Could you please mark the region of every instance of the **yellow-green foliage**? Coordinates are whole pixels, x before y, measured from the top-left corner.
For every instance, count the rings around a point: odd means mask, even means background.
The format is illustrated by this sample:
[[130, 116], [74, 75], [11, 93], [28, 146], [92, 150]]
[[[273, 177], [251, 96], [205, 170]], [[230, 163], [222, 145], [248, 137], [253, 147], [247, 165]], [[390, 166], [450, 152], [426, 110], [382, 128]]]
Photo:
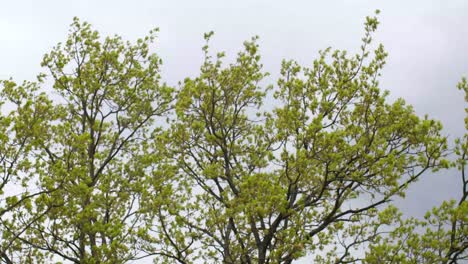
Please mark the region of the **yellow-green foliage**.
[[[350, 55], [345, 51], [326, 49], [307, 67], [292, 61], [283, 61], [276, 85], [265, 85], [267, 73], [263, 71], [256, 36], [247, 42], [231, 64], [224, 63], [224, 53], [211, 54], [208, 44], [214, 33], [205, 34], [204, 59], [199, 75], [185, 79], [176, 89], [161, 82], [161, 59], [152, 51], [157, 29], [134, 43], [124, 41], [118, 36], [103, 38], [86, 23], [74, 20], [67, 40], [45, 55], [41, 65], [48, 71], [39, 75], [38, 82], [15, 83], [11, 80], [2, 82], [1, 102], [14, 109], [0, 117], [1, 230], [0, 259], [7, 263], [48, 263], [60, 261], [85, 264], [125, 263], [147, 257], [158, 263], [289, 263], [307, 254], [314, 256], [316, 263], [453, 263], [466, 258], [467, 183], [464, 174], [468, 137], [459, 140], [455, 151], [461, 158], [454, 163], [463, 173], [464, 191], [461, 200], [447, 202], [430, 212], [425, 220], [405, 219], [391, 203], [393, 197], [404, 196], [406, 188], [426, 172], [452, 166], [444, 157], [447, 146], [441, 124], [434, 120], [420, 117], [401, 99], [390, 102], [385, 91], [380, 91], [378, 80], [387, 55], [382, 45], [373, 46], [372, 35], [379, 25], [376, 17], [367, 17], [360, 54]], [[6, 186], [21, 186], [25, 192], [18, 195], [5, 194]], [[465, 79], [458, 87], [468, 93]]]

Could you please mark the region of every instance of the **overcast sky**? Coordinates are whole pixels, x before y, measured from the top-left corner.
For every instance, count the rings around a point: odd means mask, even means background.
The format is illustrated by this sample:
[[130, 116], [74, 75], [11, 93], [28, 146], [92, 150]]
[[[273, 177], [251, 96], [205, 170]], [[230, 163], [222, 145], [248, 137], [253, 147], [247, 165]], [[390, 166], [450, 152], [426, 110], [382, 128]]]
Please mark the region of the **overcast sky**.
[[[242, 46], [242, 42], [255, 35], [260, 36], [260, 49], [266, 71], [270, 72], [273, 78], [278, 75], [281, 59], [295, 59], [303, 65], [310, 65], [319, 50], [329, 46], [352, 51], [358, 49], [363, 32], [363, 22], [366, 15], [372, 15], [375, 9], [381, 9], [380, 19], [381, 25], [374, 39], [383, 44], [390, 55], [381, 80], [381, 88], [389, 90], [392, 98], [403, 97], [421, 115], [426, 114], [443, 122], [445, 132], [452, 140], [464, 133], [463, 122], [465, 105], [462, 94], [455, 86], [462, 76], [468, 76], [468, 0], [381, 0], [277, 1], [273, 0], [261, 1], [247, 0], [225, 1], [219, 0], [157, 1], [84, 0], [76, 1], [53, 0], [31, 1], [2, 1], [0, 12], [0, 78], [12, 77], [16, 80], [33, 79], [41, 70], [39, 65], [43, 54], [47, 52], [57, 43], [66, 39], [68, 28], [74, 16], [91, 23], [102, 35], [117, 34], [131, 40], [144, 36], [151, 28], [160, 27], [159, 41], [156, 51], [164, 60], [163, 78], [172, 85], [186, 77], [196, 75], [202, 58], [203, 33], [214, 29], [213, 49], [226, 51], [231, 59]], [[410, 189], [409, 195], [401, 206], [405, 212], [418, 216], [447, 198], [458, 194], [461, 190], [456, 172], [428, 174]]]

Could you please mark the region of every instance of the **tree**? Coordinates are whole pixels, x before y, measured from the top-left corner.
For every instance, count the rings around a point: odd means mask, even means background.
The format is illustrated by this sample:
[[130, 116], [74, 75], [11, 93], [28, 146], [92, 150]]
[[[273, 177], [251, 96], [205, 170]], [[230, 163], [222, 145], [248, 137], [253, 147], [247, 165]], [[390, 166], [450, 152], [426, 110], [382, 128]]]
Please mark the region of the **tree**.
[[[32, 263], [52, 261], [79, 263], [122, 263], [148, 257], [159, 263], [290, 263], [306, 254], [314, 255], [317, 263], [381, 262], [393, 250], [399, 254], [406, 234], [422, 239], [418, 228], [424, 222], [413, 219], [405, 220], [391, 204], [393, 198], [404, 195], [406, 188], [428, 171], [449, 167], [444, 157], [447, 146], [440, 122], [416, 116], [412, 108], [401, 99], [391, 103], [379, 88], [378, 78], [387, 54], [381, 45], [372, 50], [372, 34], [379, 24], [375, 17], [367, 17], [360, 54], [348, 55], [346, 51], [325, 49], [309, 68], [292, 61], [283, 61], [280, 76], [275, 86], [266, 86], [256, 38], [246, 42], [233, 64], [223, 65], [224, 52], [211, 55], [208, 45], [213, 33], [205, 34], [204, 60], [198, 77], [185, 79], [177, 90], [160, 82], [160, 59], [149, 50], [156, 31], [132, 44], [116, 36], [103, 39], [87, 24], [74, 19], [68, 39], [45, 56], [42, 64], [49, 71], [48, 76], [41, 74], [38, 83], [17, 84], [4, 80], [2, 96], [15, 109], [0, 119], [0, 132], [3, 185], [23, 182], [25, 193], [18, 195], [6, 194], [1, 209], [2, 242], [0, 259], [6, 263]], [[457, 232], [448, 232], [450, 257], [465, 258], [466, 240], [465, 217], [451, 222]], [[434, 213], [432, 219], [448, 220], [466, 213], [466, 190], [459, 204], [448, 203]], [[47, 89], [42, 79], [50, 77], [54, 88]], [[417, 243], [421, 252], [433, 245]], [[459, 143], [459, 152], [465, 153], [467, 143]], [[465, 158], [463, 153], [457, 164], [462, 170]], [[370, 247], [364, 256], [358, 252], [364, 247]]]
[[[354, 237], [372, 227], [369, 223], [378, 219], [379, 208], [398, 195], [403, 195], [407, 186], [418, 179], [425, 171], [447, 165], [440, 158], [447, 142], [440, 134], [441, 125], [434, 120], [418, 118], [402, 99], [390, 104], [386, 101], [387, 92], [381, 92], [378, 87], [379, 72], [385, 63], [386, 53], [380, 44], [370, 56], [371, 33], [377, 29], [377, 18], [367, 18], [361, 54], [349, 57], [345, 51], [324, 50], [310, 68], [299, 66], [295, 61], [282, 62], [281, 76], [274, 92], [275, 108], [270, 112], [260, 111], [269, 90], [259, 86], [266, 74], [262, 72], [256, 39], [246, 42], [235, 63], [222, 67], [223, 52], [212, 58], [205, 46], [205, 60], [199, 77], [184, 80], [176, 106], [177, 118], [172, 128], [173, 140], [168, 143], [168, 149], [173, 149], [179, 170], [177, 177], [189, 188], [178, 203], [179, 209], [175, 216], [188, 232], [182, 237], [195, 237], [199, 243], [194, 249], [194, 257], [200, 256], [207, 263], [289, 263], [307, 253], [315, 254], [326, 251], [336, 243], [335, 236]], [[351, 260], [350, 248], [345, 247], [344, 255], [336, 256], [333, 249], [322, 257], [317, 257], [318, 262], [330, 263], [336, 257], [337, 262]], [[354, 247], [366, 241], [354, 241]], [[180, 249], [187, 244], [183, 240]]]
[[[8, 99], [16, 105], [14, 111], [18, 114], [12, 118], [15, 142], [23, 139], [30, 145], [7, 149], [5, 154], [14, 155], [18, 152], [22, 163], [14, 173], [25, 185], [40, 192], [32, 197], [28, 192], [22, 196], [22, 206], [9, 207], [9, 216], [2, 219], [3, 241], [3, 258], [4, 262], [27, 263], [45, 262], [49, 259], [70, 261], [74, 263], [123, 263], [138, 256], [138, 230], [144, 223], [144, 213], [138, 205], [144, 197], [147, 186], [155, 176], [149, 169], [153, 164], [145, 156], [149, 149], [146, 143], [160, 128], [157, 118], [164, 117], [171, 108], [173, 89], [159, 82], [161, 59], [148, 51], [157, 31], [133, 44], [124, 41], [118, 36], [110, 37], [101, 42], [98, 33], [92, 30], [88, 24], [75, 19], [71, 27], [69, 38], [64, 44], [60, 44], [44, 57], [42, 65], [48, 69], [53, 82], [53, 90], [40, 89], [39, 84], [27, 84], [19, 86], [11, 81], [5, 82], [3, 92]], [[16, 198], [8, 197], [7, 205], [18, 203]], [[39, 76], [39, 81], [45, 78], [44, 74]]]

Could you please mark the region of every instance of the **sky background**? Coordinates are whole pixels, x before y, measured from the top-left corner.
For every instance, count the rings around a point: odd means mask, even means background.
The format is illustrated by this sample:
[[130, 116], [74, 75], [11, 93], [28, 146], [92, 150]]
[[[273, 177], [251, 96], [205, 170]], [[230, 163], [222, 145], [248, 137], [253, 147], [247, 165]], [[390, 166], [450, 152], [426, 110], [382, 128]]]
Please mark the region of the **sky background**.
[[[281, 59], [294, 59], [304, 66], [311, 65], [320, 50], [330, 46], [351, 51], [359, 50], [365, 16], [373, 14], [375, 9], [381, 9], [380, 20], [381, 24], [374, 38], [377, 43], [383, 43], [389, 55], [381, 80], [381, 88], [390, 91], [392, 100], [401, 97], [414, 106], [416, 113], [440, 120], [444, 126], [444, 132], [451, 140], [464, 134], [464, 108], [463, 93], [455, 88], [462, 76], [468, 76], [468, 0], [386, 0], [274, 1], [251, 1], [245, 0], [229, 1], [215, 0], [179, 1], [138, 0], [130, 1], [87, 0], [73, 1], [56, 0], [28, 1], [2, 1], [0, 12], [0, 79], [12, 77], [18, 82], [24, 79], [33, 80], [41, 70], [40, 63], [43, 55], [59, 42], [66, 39], [69, 26], [74, 16], [91, 23], [103, 36], [117, 34], [128, 40], [134, 40], [147, 34], [149, 30], [156, 27], [160, 28], [159, 40], [155, 50], [164, 60], [162, 79], [173, 85], [187, 77], [196, 75], [202, 60], [203, 33], [213, 30], [215, 34], [212, 43], [212, 51], [225, 51], [231, 60], [245, 41], [256, 35], [260, 37], [260, 51], [265, 70], [271, 73], [271, 84], [278, 75]], [[407, 215], [422, 216], [424, 212], [448, 198], [457, 196], [461, 191], [459, 176], [456, 171], [445, 171], [441, 173], [428, 173], [417, 183], [411, 187], [405, 200], [398, 203]]]

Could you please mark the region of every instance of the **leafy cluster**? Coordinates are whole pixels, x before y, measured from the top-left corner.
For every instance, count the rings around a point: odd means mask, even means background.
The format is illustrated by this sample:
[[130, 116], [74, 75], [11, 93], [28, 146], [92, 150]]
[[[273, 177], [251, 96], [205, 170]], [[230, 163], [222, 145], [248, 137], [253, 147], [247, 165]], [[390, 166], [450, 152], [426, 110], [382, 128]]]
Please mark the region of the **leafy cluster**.
[[[58, 45], [44, 57], [42, 64], [48, 72], [40, 75], [37, 82], [16, 83], [11, 80], [2, 81], [1, 102], [4, 108], [0, 117], [0, 235], [0, 260], [5, 263], [124, 263], [150, 257], [156, 263], [290, 263], [306, 254], [314, 256], [316, 263], [456, 263], [467, 258], [467, 181], [465, 175], [468, 146], [468, 135], [458, 141], [455, 151], [459, 158], [451, 163], [444, 159], [447, 148], [446, 138], [441, 135], [442, 124], [432, 119], [418, 117], [402, 99], [390, 102], [380, 89], [378, 80], [387, 55], [381, 45], [372, 49], [372, 34], [379, 26], [376, 17], [367, 17], [360, 53], [352, 56], [345, 51], [325, 49], [308, 68], [293, 61], [283, 61], [276, 85], [264, 86], [268, 73], [263, 71], [256, 38], [247, 41], [233, 63], [223, 64], [224, 53], [211, 54], [208, 45], [213, 32], [205, 34], [204, 60], [198, 76], [185, 79], [176, 89], [161, 82], [161, 59], [151, 51], [157, 29], [134, 43], [124, 41], [118, 36], [103, 38], [87, 24], [74, 19], [67, 41]], [[426, 172], [457, 165], [463, 177], [463, 193], [459, 201], [446, 202], [429, 213], [425, 220], [404, 218], [391, 203], [393, 197], [404, 196], [406, 189]], [[466, 79], [458, 86], [468, 94]]]

